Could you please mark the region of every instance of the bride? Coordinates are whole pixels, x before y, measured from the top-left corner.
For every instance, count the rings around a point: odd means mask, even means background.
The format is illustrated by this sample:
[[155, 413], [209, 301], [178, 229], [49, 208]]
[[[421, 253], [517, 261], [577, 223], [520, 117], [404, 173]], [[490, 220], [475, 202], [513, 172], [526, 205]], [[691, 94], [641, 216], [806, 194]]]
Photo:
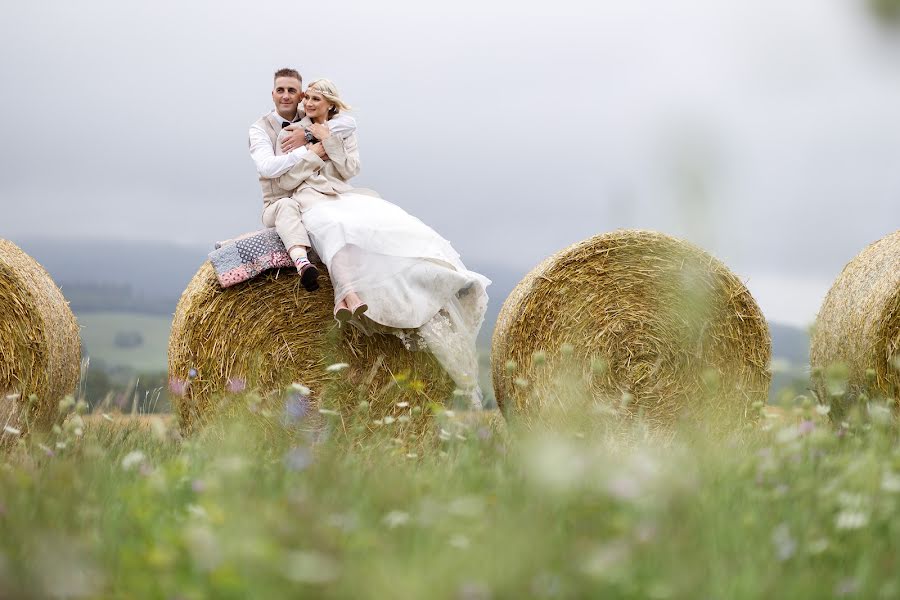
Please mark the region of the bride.
[[[476, 336], [482, 324], [487, 303], [486, 288], [491, 282], [480, 274], [467, 270], [450, 243], [418, 219], [369, 190], [354, 188], [346, 182], [359, 172], [359, 152], [355, 132], [345, 139], [330, 133], [325, 121], [348, 109], [331, 80], [321, 79], [310, 84], [306, 91], [305, 118], [295, 125], [307, 130], [308, 150], [298, 164], [279, 178], [278, 185], [287, 190], [294, 190], [292, 198], [298, 203], [314, 248], [328, 269], [335, 291], [335, 317], [340, 324], [348, 322], [368, 333], [377, 330], [397, 335], [409, 350], [426, 349], [434, 355], [459, 388], [470, 397], [473, 408], [481, 408], [481, 393], [477, 383]], [[284, 129], [274, 147], [280, 151]]]

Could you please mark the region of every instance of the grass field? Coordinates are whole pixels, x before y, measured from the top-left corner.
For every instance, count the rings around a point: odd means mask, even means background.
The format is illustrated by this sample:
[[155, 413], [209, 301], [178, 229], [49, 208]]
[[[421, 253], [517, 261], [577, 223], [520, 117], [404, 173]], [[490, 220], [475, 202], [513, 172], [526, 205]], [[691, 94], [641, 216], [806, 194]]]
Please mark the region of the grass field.
[[[125, 313], [115, 313], [99, 312], [79, 314], [77, 318], [81, 329], [82, 342], [92, 359], [98, 359], [109, 367], [127, 367], [138, 372], [166, 371], [167, 362], [166, 353], [172, 317]], [[115, 344], [116, 333], [137, 332], [143, 339], [142, 345], [133, 348], [122, 348]]]
[[900, 591], [900, 560], [895, 542], [900, 531], [900, 450], [896, 420], [890, 406], [875, 401], [855, 406], [841, 422], [830, 422], [827, 408], [800, 396], [781, 418], [739, 423], [685, 422], [663, 435], [604, 406], [574, 398], [567, 414], [547, 414], [533, 430], [506, 425], [496, 414], [453, 414], [437, 410], [431, 434], [411, 436], [403, 416], [413, 408], [398, 405], [396, 419], [373, 422], [364, 404], [351, 414], [321, 413], [325, 428], [311, 429], [308, 415], [260, 410], [256, 396], [245, 393], [227, 398], [238, 417], [216, 421], [184, 440], [170, 419], [94, 415], [86, 421], [72, 413], [56, 433], [20, 440], [9, 430], [1, 436], [13, 444], [0, 469], [0, 598], [170, 598], [670, 598], [894, 598]]

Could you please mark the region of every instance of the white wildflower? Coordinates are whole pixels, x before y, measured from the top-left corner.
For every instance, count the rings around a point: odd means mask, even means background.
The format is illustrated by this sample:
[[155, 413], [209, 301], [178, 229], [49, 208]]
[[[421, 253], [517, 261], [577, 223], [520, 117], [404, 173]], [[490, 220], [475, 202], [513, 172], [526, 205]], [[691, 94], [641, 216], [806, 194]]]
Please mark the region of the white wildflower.
[[410, 421], [410, 417], [407, 415], [402, 415], [396, 418], [399, 423], [406, 423]]
[[828, 405], [820, 404], [816, 406], [816, 411], [820, 416], [824, 416], [830, 413], [831, 409], [831, 405]]
[[347, 363], [337, 363], [327, 366], [325, 370], [328, 372], [338, 372], [351, 366]]
[[109, 422], [113, 422], [114, 420], [110, 415], [106, 413], [102, 413], [102, 418], [108, 421]]
[[21, 430], [17, 429], [8, 425], [4, 427], [4, 431], [12, 435], [17, 435], [15, 436], [21, 435]]
[[450, 546], [461, 550], [465, 550], [469, 548], [470, 544], [469, 539], [465, 536], [460, 534], [456, 534], [451, 537], [449, 541]]
[[391, 416], [387, 416], [383, 418], [384, 424], [389, 425], [394, 423], [395, 422], [395, 418]]
[[449, 441], [452, 437], [451, 433], [445, 429], [441, 428], [439, 434], [439, 438], [443, 441]]
[[384, 516], [383, 521], [389, 528], [393, 529], [408, 524], [410, 520], [410, 515], [406, 512], [395, 510], [396, 511], [391, 511]]
[[407, 453], [405, 456], [410, 459], [414, 459], [418, 458], [418, 454], [416, 453]]
[[859, 511], [849, 510], [841, 511], [837, 516], [835, 525], [837, 529], [844, 530], [854, 530], [863, 528], [869, 523], [869, 517], [867, 513]]
[[405, 408], [409, 406], [409, 402], [405, 401], [401, 402], [396, 403], [396, 406], [399, 408]]
[[895, 473], [888, 471], [883, 474], [881, 485], [881, 489], [886, 492], [895, 493], [900, 492], [900, 477]]
[[122, 468], [126, 470], [130, 470], [138, 466], [144, 462], [146, 458], [145, 454], [138, 450], [134, 450], [126, 455], [122, 460], [121, 463]]
[[773, 531], [771, 539], [775, 550], [775, 554], [779, 561], [785, 561], [793, 557], [796, 552], [797, 547], [797, 543], [791, 534], [787, 524], [782, 523]]
[[340, 414], [339, 412], [331, 409], [327, 409], [321, 408], [319, 409], [318, 410], [319, 414], [335, 416], [339, 416]]
[[306, 396], [310, 396], [311, 392], [310, 388], [304, 385], [297, 383], [293, 383], [290, 387], [292, 390], [297, 392], [301, 395]]
[[339, 564], [332, 557], [313, 551], [297, 551], [289, 553], [286, 557], [284, 573], [287, 578], [295, 582], [309, 584], [327, 584], [337, 579], [339, 572]]

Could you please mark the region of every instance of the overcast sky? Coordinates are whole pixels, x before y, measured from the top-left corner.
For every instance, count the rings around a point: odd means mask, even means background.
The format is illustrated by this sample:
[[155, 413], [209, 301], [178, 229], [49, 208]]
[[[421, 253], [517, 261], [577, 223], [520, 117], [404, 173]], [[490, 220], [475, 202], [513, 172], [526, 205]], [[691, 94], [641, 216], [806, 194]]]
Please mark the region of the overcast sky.
[[746, 281], [770, 319], [800, 324], [812, 321], [822, 296], [843, 265], [867, 244], [898, 228], [900, 193], [900, 36], [880, 28], [863, 9], [864, 0], [634, 0], [526, 2], [456, 1], [435, 6], [417, 2], [129, 2], [117, 1], [6, 3], [0, 23], [0, 119], [5, 143], [0, 146], [0, 236], [15, 240], [35, 236], [164, 240], [201, 245], [259, 227], [260, 193], [247, 149], [247, 126], [271, 107], [271, 73], [280, 66], [296, 66], [308, 81], [325, 75], [334, 80], [358, 118], [363, 170], [357, 184], [372, 188], [439, 230], [471, 262], [498, 264], [525, 271], [558, 248], [620, 226], [655, 229], [694, 241], [718, 256]]

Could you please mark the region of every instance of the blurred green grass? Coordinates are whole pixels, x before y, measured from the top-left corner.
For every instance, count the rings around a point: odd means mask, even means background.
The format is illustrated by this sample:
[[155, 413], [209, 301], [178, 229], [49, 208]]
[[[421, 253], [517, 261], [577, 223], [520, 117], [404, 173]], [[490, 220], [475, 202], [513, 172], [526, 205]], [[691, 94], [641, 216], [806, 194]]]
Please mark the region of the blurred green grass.
[[605, 598], [895, 597], [900, 588], [896, 541], [900, 528], [900, 450], [895, 416], [888, 405], [874, 401], [853, 406], [836, 424], [809, 398], [797, 397], [783, 418], [738, 424], [684, 422], [665, 436], [578, 397], [565, 415], [548, 414], [542, 427], [505, 427], [494, 414], [435, 413], [431, 436], [408, 436], [401, 418], [383, 425], [365, 439], [341, 434], [370, 419], [363, 404], [351, 415], [321, 414], [325, 427], [307, 427], [307, 417], [259, 409], [259, 398], [247, 392], [225, 398], [232, 418], [215, 419], [189, 439], [181, 439], [170, 420], [71, 415], [52, 435], [21, 440], [4, 458], [0, 474], [0, 597], [173, 598]]

